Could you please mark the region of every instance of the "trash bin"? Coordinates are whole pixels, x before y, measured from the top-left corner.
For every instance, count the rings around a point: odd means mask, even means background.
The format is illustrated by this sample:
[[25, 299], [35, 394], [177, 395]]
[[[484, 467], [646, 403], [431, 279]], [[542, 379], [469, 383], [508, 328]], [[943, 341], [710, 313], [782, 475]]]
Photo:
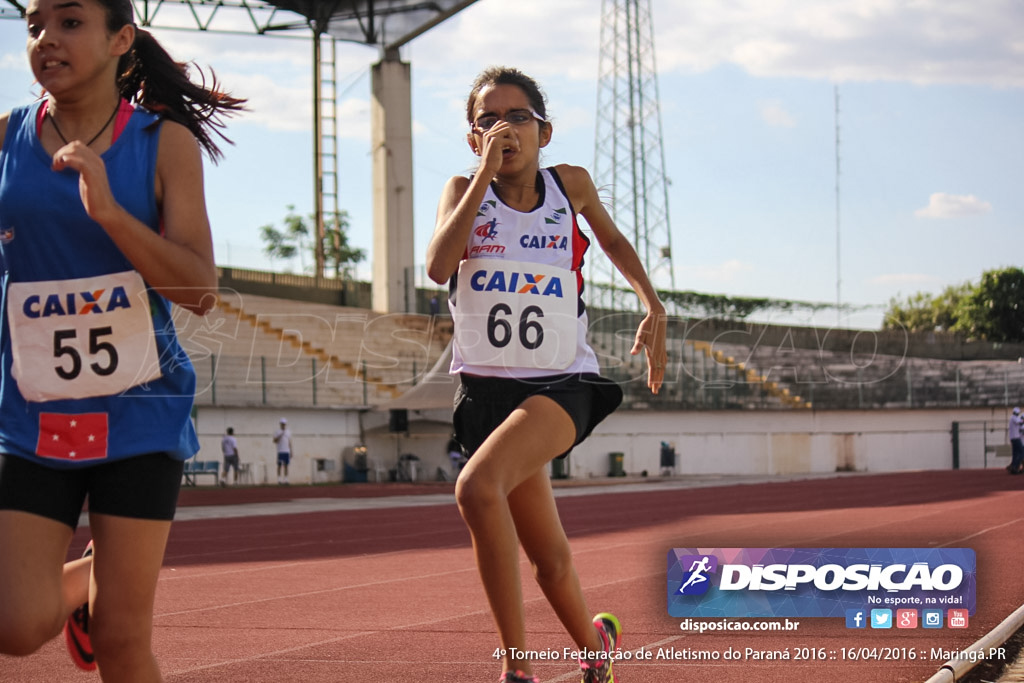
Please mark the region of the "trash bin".
[[568, 478], [568, 456], [564, 458], [557, 458], [551, 461], [551, 479], [564, 479]]
[[362, 470], [347, 463], [343, 463], [343, 474], [342, 481], [348, 483], [367, 483], [367, 470]]
[[624, 465], [624, 454], [620, 452], [613, 452], [609, 454], [609, 467], [610, 467], [608, 475], [610, 477], [621, 477], [625, 476]]
[[417, 477], [418, 463], [420, 458], [414, 454], [406, 454], [399, 456], [397, 477], [399, 481], [404, 481], [413, 482], [417, 481]]
[[667, 442], [661, 442], [660, 446], [660, 467], [662, 476], [668, 476], [674, 473], [676, 464], [676, 454], [674, 445]]
[[348, 483], [364, 483], [368, 481], [369, 466], [366, 446], [361, 444], [344, 447], [341, 454], [342, 470], [341, 481]]

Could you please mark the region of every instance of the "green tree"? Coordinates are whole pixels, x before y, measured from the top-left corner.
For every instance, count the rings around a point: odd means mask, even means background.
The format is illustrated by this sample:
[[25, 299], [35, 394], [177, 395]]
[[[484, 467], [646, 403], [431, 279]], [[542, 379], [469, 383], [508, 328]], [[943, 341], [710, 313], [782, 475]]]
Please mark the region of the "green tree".
[[983, 272], [980, 282], [971, 293], [960, 301], [956, 311], [956, 321], [952, 329], [972, 337], [992, 342], [1024, 342], [1024, 268], [1007, 267], [1002, 269]]
[[905, 329], [912, 332], [923, 332], [939, 330], [946, 331], [951, 330], [956, 321], [956, 311], [961, 301], [974, 290], [969, 282], [958, 286], [949, 286], [938, 296], [920, 292], [901, 300], [895, 297], [891, 299], [883, 320], [883, 329]]
[[336, 278], [352, 279], [353, 274], [352, 269], [354, 265], [365, 260], [365, 250], [351, 246], [348, 240], [348, 231], [350, 226], [347, 211], [341, 211], [337, 215], [325, 219], [323, 252], [325, 265], [331, 269]]
[[[260, 235], [265, 244], [263, 252], [273, 259], [290, 260], [304, 251], [305, 244], [308, 240], [310, 230], [303, 218], [294, 212], [294, 205], [287, 205], [288, 213], [284, 220], [284, 227], [281, 231], [272, 224], [263, 225], [260, 229]], [[304, 270], [304, 262], [302, 266]]]
[[[279, 229], [272, 224], [265, 225], [260, 228], [260, 234], [264, 244], [264, 251], [270, 258], [289, 260], [299, 255], [301, 268], [306, 271], [304, 254], [311, 254], [313, 263], [316, 264], [317, 246], [315, 236], [315, 216], [311, 215], [304, 217], [296, 214], [293, 205], [289, 205], [287, 214], [283, 223], [283, 229]], [[352, 267], [365, 259], [365, 250], [351, 246], [348, 241], [348, 230], [350, 226], [347, 211], [341, 211], [336, 215], [325, 220], [323, 242], [321, 246], [325, 265], [336, 277], [348, 279], [352, 277]]]
[[1013, 266], [984, 272], [979, 283], [948, 287], [938, 296], [920, 292], [905, 299], [891, 299], [883, 321], [883, 329], [903, 328], [914, 332], [939, 330], [958, 332], [970, 338], [994, 342], [1024, 342], [1024, 270]]

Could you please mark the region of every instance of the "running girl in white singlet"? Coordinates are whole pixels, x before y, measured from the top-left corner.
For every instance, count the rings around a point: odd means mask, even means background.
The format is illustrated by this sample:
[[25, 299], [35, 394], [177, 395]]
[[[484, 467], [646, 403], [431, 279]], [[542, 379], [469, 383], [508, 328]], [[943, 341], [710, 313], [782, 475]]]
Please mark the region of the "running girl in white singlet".
[[537, 683], [529, 661], [513, 660], [511, 652], [527, 650], [517, 543], [522, 543], [540, 587], [583, 656], [579, 662], [584, 683], [613, 683], [612, 655], [620, 646], [621, 626], [610, 612], [593, 616], [586, 604], [554, 501], [546, 465], [554, 458], [563, 457], [621, 402], [621, 389], [600, 376], [596, 357], [586, 340], [587, 326], [581, 269], [590, 241], [577, 224], [577, 214], [586, 219], [597, 242], [634, 289], [647, 312], [636, 334], [632, 354], [645, 353], [648, 362], [647, 385], [657, 394], [663, 379], [666, 360], [665, 312], [631, 244], [616, 228], [585, 169], [565, 164], [540, 169], [540, 150], [549, 143], [553, 129], [547, 117], [545, 100], [536, 83], [517, 69], [494, 68], [484, 71], [474, 83], [467, 104], [468, 144], [480, 162], [474, 175], [449, 179], [439, 203], [436, 230], [426, 254], [428, 274], [436, 283], [450, 282], [449, 302], [455, 324], [452, 372], [461, 376], [454, 416], [456, 438], [471, 457], [457, 479], [456, 496], [460, 511], [470, 531], [479, 572], [504, 651], [501, 683]]

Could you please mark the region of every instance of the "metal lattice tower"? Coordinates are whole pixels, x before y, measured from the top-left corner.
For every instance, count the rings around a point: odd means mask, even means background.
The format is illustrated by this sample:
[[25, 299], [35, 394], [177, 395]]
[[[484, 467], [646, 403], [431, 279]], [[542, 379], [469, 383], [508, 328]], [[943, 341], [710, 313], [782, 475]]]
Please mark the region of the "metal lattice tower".
[[[595, 145], [594, 180], [618, 228], [634, 245], [643, 264], [656, 288], [675, 290], [668, 205], [668, 181], [666, 177], [650, 0], [602, 0], [602, 9]], [[627, 283], [598, 248], [588, 253], [590, 264], [590, 301], [592, 305], [621, 309], [633, 307], [617, 299], [623, 294], [617, 291]]]

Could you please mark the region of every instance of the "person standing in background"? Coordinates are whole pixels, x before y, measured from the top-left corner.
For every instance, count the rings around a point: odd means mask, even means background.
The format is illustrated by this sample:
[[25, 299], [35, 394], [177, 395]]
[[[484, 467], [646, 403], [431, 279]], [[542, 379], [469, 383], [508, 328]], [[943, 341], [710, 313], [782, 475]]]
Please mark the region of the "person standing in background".
[[1024, 418], [1019, 407], [1014, 407], [1009, 421], [1008, 430], [1008, 435], [1011, 446], [1012, 460], [1007, 470], [1012, 474], [1020, 474], [1024, 469], [1024, 442], [1022, 442], [1022, 424], [1024, 424]]
[[452, 472], [453, 476], [457, 477], [462, 468], [465, 463], [465, 457], [462, 451], [462, 446], [453, 434], [447, 445], [447, 453], [449, 457]]
[[227, 486], [228, 473], [229, 469], [234, 468], [234, 481], [237, 485], [239, 478], [239, 454], [237, 442], [232, 427], [228, 427], [224, 436], [221, 444], [224, 461], [222, 473], [220, 481], [221, 486]]
[[277, 447], [277, 470], [278, 484], [288, 484], [288, 467], [291, 459], [292, 443], [292, 436], [290, 430], [287, 426], [287, 420], [282, 418], [278, 429], [272, 438]]

